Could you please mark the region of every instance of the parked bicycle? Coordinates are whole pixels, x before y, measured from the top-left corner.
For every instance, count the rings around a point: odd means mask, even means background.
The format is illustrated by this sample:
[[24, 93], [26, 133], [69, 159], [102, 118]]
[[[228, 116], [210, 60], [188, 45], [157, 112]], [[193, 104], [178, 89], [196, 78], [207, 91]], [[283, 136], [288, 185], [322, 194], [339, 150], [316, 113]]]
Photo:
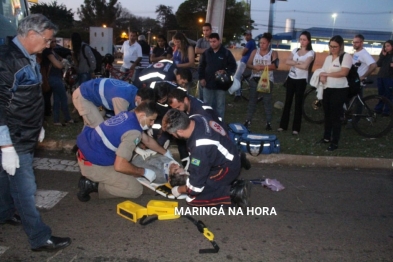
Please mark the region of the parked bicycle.
[[[353, 97], [352, 97], [348, 104], [343, 105], [344, 109], [343, 122], [345, 125], [350, 120], [354, 129], [354, 130], [364, 137], [375, 138], [386, 135], [393, 127], [393, 104], [385, 97], [378, 95], [370, 95], [362, 98], [359, 94]], [[324, 114], [322, 100], [318, 100], [316, 96], [316, 88], [311, 88], [306, 91], [304, 96], [303, 111], [303, 115], [306, 120], [312, 123], [320, 124], [324, 123]], [[385, 115], [374, 110], [377, 104], [381, 104], [385, 107], [389, 107], [390, 115]]]

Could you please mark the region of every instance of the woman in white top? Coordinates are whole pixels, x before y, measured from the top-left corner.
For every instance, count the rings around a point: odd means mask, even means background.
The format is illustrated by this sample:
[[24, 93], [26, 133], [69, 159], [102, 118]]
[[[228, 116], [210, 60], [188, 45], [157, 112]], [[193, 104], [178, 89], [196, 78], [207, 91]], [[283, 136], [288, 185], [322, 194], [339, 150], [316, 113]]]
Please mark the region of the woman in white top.
[[273, 36], [269, 33], [264, 33], [262, 37], [259, 41], [259, 48], [252, 52], [247, 63], [247, 68], [252, 69], [252, 74], [250, 84], [250, 88], [249, 101], [246, 120], [244, 124], [246, 127], [250, 126], [253, 115], [256, 111], [257, 101], [258, 97], [256, 89], [258, 82], [265, 68], [268, 67], [269, 71], [270, 89], [270, 93], [263, 93], [263, 102], [265, 111], [266, 119], [266, 130], [272, 130], [271, 126], [272, 114], [272, 95], [274, 79], [272, 71], [277, 69], [279, 61], [278, 58], [278, 54], [276, 51], [270, 50], [270, 43]]
[[287, 130], [289, 122], [293, 98], [295, 95], [295, 104], [294, 117], [292, 127], [292, 134], [297, 136], [301, 129], [302, 109], [304, 93], [307, 85], [309, 72], [312, 67], [315, 55], [314, 51], [312, 50], [311, 39], [311, 34], [307, 31], [303, 31], [299, 38], [300, 48], [295, 48], [286, 61], [286, 64], [291, 66], [287, 79], [286, 94], [285, 103], [278, 131]]
[[[341, 127], [341, 117], [343, 113], [343, 105], [347, 99], [349, 90], [346, 76], [347, 76], [352, 65], [352, 56], [344, 52], [344, 41], [342, 37], [338, 35], [331, 37], [329, 44], [330, 55], [326, 57], [325, 61], [322, 67], [323, 71], [320, 75], [320, 80], [326, 87], [323, 92], [323, 105], [325, 118], [324, 135], [320, 142], [323, 143], [331, 143], [327, 150], [332, 151], [338, 148], [338, 142], [340, 137]], [[339, 56], [344, 54], [341, 65], [340, 63]]]

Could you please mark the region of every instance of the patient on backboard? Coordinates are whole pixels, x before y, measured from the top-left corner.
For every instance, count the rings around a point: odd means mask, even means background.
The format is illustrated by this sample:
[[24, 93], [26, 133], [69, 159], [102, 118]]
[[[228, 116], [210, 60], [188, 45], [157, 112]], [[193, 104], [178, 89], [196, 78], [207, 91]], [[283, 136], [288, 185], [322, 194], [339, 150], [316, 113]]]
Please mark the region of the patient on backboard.
[[135, 151], [136, 153], [132, 160], [132, 164], [139, 167], [146, 168], [153, 170], [156, 175], [156, 179], [152, 182], [158, 184], [163, 184], [169, 182], [172, 187], [177, 186], [185, 185], [189, 175], [176, 161], [172, 159], [148, 149], [144, 150], [137, 148]]

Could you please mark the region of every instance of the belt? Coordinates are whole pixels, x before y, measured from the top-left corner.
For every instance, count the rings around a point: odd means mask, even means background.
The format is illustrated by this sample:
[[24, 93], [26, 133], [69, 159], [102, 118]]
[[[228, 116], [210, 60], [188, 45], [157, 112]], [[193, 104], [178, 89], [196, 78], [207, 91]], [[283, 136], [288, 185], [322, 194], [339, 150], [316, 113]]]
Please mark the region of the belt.
[[79, 148], [76, 155], [77, 155], [78, 162], [79, 161], [84, 162], [82, 163], [86, 166], [92, 166], [92, 163], [85, 159], [84, 155], [83, 154], [80, 150]]

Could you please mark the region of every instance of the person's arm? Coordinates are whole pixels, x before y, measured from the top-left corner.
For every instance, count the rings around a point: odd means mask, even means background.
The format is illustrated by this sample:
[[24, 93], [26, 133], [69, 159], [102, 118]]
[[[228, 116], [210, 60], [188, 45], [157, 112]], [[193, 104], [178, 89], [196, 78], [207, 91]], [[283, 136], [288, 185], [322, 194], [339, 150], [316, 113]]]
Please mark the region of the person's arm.
[[126, 100], [122, 98], [118, 97], [114, 97], [112, 100], [113, 108], [114, 113], [115, 111], [115, 115], [117, 115], [121, 112], [124, 111], [128, 111], [128, 108], [130, 105], [129, 101]]
[[206, 57], [207, 51], [205, 51], [201, 56], [199, 60], [198, 72], [198, 76], [201, 88], [206, 86], [205, 74], [206, 64]]
[[187, 63], [177, 64], [177, 67], [182, 68], [191, 68], [195, 66], [195, 53], [194, 48], [190, 45], [187, 50], [187, 55], [189, 62]]
[[292, 66], [296, 65], [296, 61], [293, 60], [294, 54], [292, 51], [286, 60], [285, 63], [285, 64], [291, 66]]
[[373, 64], [370, 64], [368, 69], [361, 77], [360, 75], [360, 80], [362, 80], [366, 78], [377, 68], [377, 64], [375, 63], [371, 63]]
[[341, 64], [341, 70], [336, 72], [326, 73], [328, 72], [323, 72], [319, 75], [322, 76], [337, 78], [345, 77], [348, 75], [350, 68], [352, 65], [352, 58], [349, 54], [345, 54], [343, 58], [343, 60]]
[[165, 155], [167, 151], [157, 143], [154, 139], [147, 135], [143, 132], [141, 141], [150, 149], [163, 155]]
[[198, 39], [198, 40], [195, 47], [195, 54], [203, 54], [206, 49], [207, 51], [207, 48], [203, 48], [201, 47], [202, 43], [204, 40], [205, 39], [202, 38]]
[[54, 67], [59, 68], [57, 69], [61, 69], [63, 68], [63, 64], [58, 60], [56, 58], [53, 54], [50, 54], [47, 56], [50, 61]]
[[[276, 70], [278, 69], [278, 61], [277, 61], [277, 65], [275, 61], [277, 60], [278, 60], [278, 53], [277, 51], [273, 51], [272, 53], [272, 57], [271, 61], [275, 63], [272, 63], [269, 65], [268, 66], [269, 71]], [[263, 68], [264, 70], [266, 66], [264, 66]]]
[[227, 70], [229, 74], [234, 75], [236, 71], [237, 67], [237, 64], [235, 59], [232, 53], [232, 52], [229, 51], [229, 54], [227, 62]]
[[137, 177], [141, 177], [144, 176], [145, 170], [144, 168], [138, 167], [129, 162], [128, 160], [120, 156], [116, 155], [114, 166], [115, 171], [125, 174], [130, 175]]
[[254, 50], [253, 50], [248, 60], [246, 65], [247, 67], [248, 68], [254, 70], [262, 70], [253, 65], [253, 61], [256, 53], [257, 51], [257, 49], [256, 49]]
[[143, 53], [142, 55], [142, 50], [141, 46], [137, 43], [134, 43], [138, 45], [137, 48], [137, 54], [138, 58], [133, 62], [130, 68], [130, 70], [134, 70], [136, 66], [138, 66], [142, 59]]
[[[242, 52], [242, 56], [243, 56], [247, 53], [249, 49], [246, 47], [244, 47]], [[252, 40], [251, 39], [251, 41], [252, 41]]]
[[297, 63], [293, 66], [295, 67], [303, 70], [307, 70], [312, 61], [313, 61], [314, 57], [312, 56], [309, 57], [305, 60], [307, 61], [301, 61], [295, 62]]

